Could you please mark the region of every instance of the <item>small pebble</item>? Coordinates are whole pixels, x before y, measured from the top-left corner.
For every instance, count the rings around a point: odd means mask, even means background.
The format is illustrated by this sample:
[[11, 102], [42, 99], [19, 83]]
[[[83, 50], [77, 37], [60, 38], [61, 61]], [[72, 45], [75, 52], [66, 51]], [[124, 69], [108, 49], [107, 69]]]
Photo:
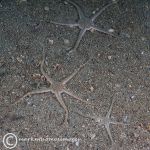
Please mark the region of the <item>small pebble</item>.
[[65, 45], [69, 45], [69, 43], [70, 43], [68, 39], [64, 39], [64, 43]]
[[123, 117], [123, 122], [125, 122], [125, 124], [128, 120], [128, 116], [127, 115]]
[[101, 122], [101, 118], [97, 117], [99, 118], [95, 118], [97, 123], [100, 123]]
[[135, 97], [135, 95], [133, 95], [132, 94], [131, 99], [134, 99]]
[[64, 4], [67, 5], [69, 3], [66, 1], [64, 1]]
[[90, 88], [91, 92], [95, 91], [94, 90], [94, 87], [92, 85]]
[[42, 101], [44, 101], [44, 99], [39, 100]]
[[26, 2], [28, 1], [26, 0], [20, 0], [19, 3]]
[[141, 37], [142, 42], [143, 41], [146, 41], [146, 38], [145, 37]]
[[32, 76], [34, 77], [32, 78], [40, 78], [42, 76], [40, 74], [36, 73], [35, 72]]
[[108, 32], [113, 33], [114, 32], [114, 28], [113, 30], [112, 28], [108, 30]]
[[85, 125], [83, 123], [82, 128], [85, 128]]
[[134, 134], [134, 135], [136, 138], [139, 137], [139, 134], [135, 133]]
[[70, 150], [68, 146], [67, 149], [68, 150]]
[[27, 105], [31, 105], [33, 103], [31, 101], [27, 101]]
[[93, 139], [97, 136], [96, 135], [94, 132], [94, 134], [90, 134], [90, 138]]
[[48, 39], [48, 41], [52, 46], [54, 42], [54, 41], [50, 39]]
[[76, 146], [79, 146], [79, 141], [78, 139], [75, 143]]
[[95, 14], [97, 10], [98, 12], [99, 8], [95, 8], [97, 9], [93, 11], [92, 14]]
[[128, 85], [131, 89], [132, 85], [131, 84]]
[[112, 56], [108, 56], [108, 59], [111, 60], [112, 58]]
[[93, 14], [95, 14], [96, 13], [95, 9], [92, 13]]
[[23, 62], [22, 58], [20, 57], [18, 57], [16, 58], [19, 63]]
[[25, 85], [20, 86], [23, 88], [25, 88]]
[[126, 132], [122, 132], [120, 136], [121, 139], [125, 139], [127, 137], [125, 133]]
[[122, 86], [119, 84], [115, 84], [115, 87], [120, 88]]
[[47, 6], [45, 6], [44, 9], [45, 11], [49, 11], [49, 7]]
[[117, 0], [112, 0], [112, 2], [117, 3]]

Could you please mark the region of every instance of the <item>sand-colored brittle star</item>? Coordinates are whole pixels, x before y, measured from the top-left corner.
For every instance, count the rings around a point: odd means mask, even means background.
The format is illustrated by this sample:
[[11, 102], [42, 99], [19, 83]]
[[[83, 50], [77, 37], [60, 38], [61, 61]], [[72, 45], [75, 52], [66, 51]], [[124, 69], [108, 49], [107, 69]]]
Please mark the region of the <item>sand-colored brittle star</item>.
[[117, 37], [109, 32], [103, 30], [96, 26], [94, 22], [97, 17], [102, 14], [103, 11], [107, 8], [113, 4], [114, 3], [111, 3], [105, 6], [100, 10], [96, 13], [90, 17], [87, 17], [81, 9], [75, 2], [68, 0], [65, 1], [68, 2], [74, 6], [77, 10], [79, 18], [77, 21], [77, 22], [60, 23], [58, 22], [52, 21], [50, 22], [55, 24], [62, 25], [63, 25], [71, 27], [78, 27], [80, 30], [78, 37], [75, 44], [73, 48], [73, 50], [76, 50], [78, 47], [82, 38], [84, 35], [86, 31], [91, 31], [95, 30], [102, 33], [110, 35], [115, 37]]
[[66, 89], [66, 84], [83, 68], [88, 61], [82, 65], [77, 69], [70, 75], [63, 80], [59, 82], [55, 81], [50, 77], [48, 75], [44, 70], [45, 56], [45, 51], [43, 47], [43, 60], [42, 60], [40, 68], [41, 72], [46, 79], [49, 84], [50, 82], [50, 87], [42, 89], [36, 90], [29, 92], [22, 97], [17, 101], [14, 104], [18, 103], [25, 98], [25, 97], [30, 96], [34, 94], [40, 94], [44, 93], [51, 92], [55, 95], [58, 101], [62, 107], [65, 111], [65, 116], [64, 123], [66, 127], [68, 123], [68, 118], [69, 112], [67, 107], [62, 98], [62, 93], [65, 93], [80, 101], [89, 105], [94, 106], [94, 105], [85, 100], [82, 99], [76, 95], [71, 91], [67, 88]]
[[84, 117], [89, 118], [95, 120], [95, 122], [97, 122], [99, 126], [104, 126], [106, 130], [111, 141], [112, 145], [115, 145], [115, 143], [112, 136], [110, 129], [110, 124], [119, 125], [130, 125], [122, 122], [112, 121], [111, 116], [111, 115], [113, 104], [115, 100], [116, 99], [113, 99], [109, 109], [106, 115], [106, 116], [97, 115], [99, 116], [92, 115], [94, 116], [88, 115], [84, 115], [80, 112], [75, 112], [78, 114]]

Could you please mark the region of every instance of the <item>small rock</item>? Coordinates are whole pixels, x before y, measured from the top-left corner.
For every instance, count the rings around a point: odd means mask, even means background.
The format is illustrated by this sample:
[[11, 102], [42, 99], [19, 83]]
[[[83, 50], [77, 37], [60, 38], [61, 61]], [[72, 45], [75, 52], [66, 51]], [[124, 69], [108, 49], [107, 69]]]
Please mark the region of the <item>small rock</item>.
[[128, 85], [131, 89], [132, 85], [131, 84]]
[[114, 31], [114, 29], [110, 28], [108, 31], [108, 32], [113, 33]]
[[92, 14], [95, 14], [97, 10], [98, 12], [99, 8], [95, 8], [97, 9], [93, 11]]
[[119, 84], [115, 84], [115, 86], [116, 88], [120, 88], [122, 86]]
[[45, 6], [44, 9], [45, 11], [49, 11], [49, 7], [47, 6]]
[[135, 95], [133, 95], [132, 94], [131, 99], [134, 99], [135, 97]]
[[108, 59], [111, 60], [112, 58], [112, 56], [108, 56]]
[[54, 42], [54, 41], [50, 39], [48, 39], [48, 41], [52, 46]]
[[65, 45], [69, 45], [69, 43], [70, 43], [68, 39], [64, 39], [64, 43]]
[[75, 143], [76, 146], [79, 146], [79, 141], [78, 139]]
[[16, 58], [19, 63], [22, 63], [23, 61], [21, 57], [18, 57]]
[[117, 0], [112, 0], [113, 3], [117, 3]]
[[42, 76], [38, 73], [35, 73], [32, 75], [34, 79], [39, 78]]
[[85, 128], [85, 125], [83, 123], [82, 128]]
[[126, 114], [123, 118], [123, 122], [127, 123], [128, 121], [128, 116]]
[[69, 3], [66, 1], [64, 1], [64, 4], [67, 5]]
[[27, 2], [27, 0], [20, 0], [23, 2]]
[[90, 138], [93, 139], [97, 136], [96, 135], [94, 132], [94, 134], [90, 134]]
[[122, 132], [120, 136], [121, 139], [125, 139], [127, 137], [125, 133], [126, 132]]
[[17, 2], [20, 4], [23, 2], [27, 2], [27, 0], [18, 0]]
[[68, 146], [67, 145], [67, 150], [70, 150]]
[[135, 133], [134, 134], [134, 135], [136, 138], [139, 137], [139, 134]]
[[96, 13], [95, 9], [92, 13], [93, 14], [95, 14]]
[[145, 37], [141, 37], [142, 42], [143, 41], [146, 41], [146, 38]]
[[91, 92], [95, 91], [94, 90], [94, 87], [92, 85], [90, 88]]

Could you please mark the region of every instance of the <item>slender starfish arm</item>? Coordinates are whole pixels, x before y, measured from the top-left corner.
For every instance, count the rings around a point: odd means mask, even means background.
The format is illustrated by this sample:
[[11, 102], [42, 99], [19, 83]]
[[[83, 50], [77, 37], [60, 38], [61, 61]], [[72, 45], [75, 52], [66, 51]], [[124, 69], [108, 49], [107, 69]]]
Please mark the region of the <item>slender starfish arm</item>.
[[[63, 80], [62, 83], [64, 85], [72, 79], [81, 69], [85, 66], [87, 62], [82, 65], [77, 69], [70, 75]], [[66, 88], [65, 90], [67, 90]]]
[[44, 70], [43, 66], [44, 62], [42, 60], [41, 64], [41, 68], [40, 69], [43, 75], [50, 84], [53, 84], [54, 82], [52, 78], [50, 78]]
[[118, 125], [131, 125], [128, 123], [126, 123], [114, 121], [110, 121], [111, 124]]
[[92, 26], [92, 30], [93, 29], [100, 32], [114, 37], [118, 38], [118, 37], [110, 33], [99, 28], [95, 26]]
[[54, 82], [52, 78], [50, 78], [44, 70], [44, 66], [45, 58], [45, 51], [43, 47], [43, 59], [41, 63], [40, 68], [41, 72], [46, 79], [50, 84], [53, 84]]
[[77, 111], [79, 112], [74, 112], [81, 116], [86, 117], [84, 118], [89, 118], [95, 120], [96, 120], [96, 117], [95, 116], [87, 115], [83, 115], [81, 112]]
[[82, 99], [76, 95], [68, 89], [64, 89], [64, 91], [62, 92], [66, 93], [72, 97], [82, 102], [83, 103], [88, 104], [86, 105], [90, 105], [93, 106], [91, 105], [95, 106], [94, 105], [85, 100]]
[[55, 95], [58, 101], [61, 106], [65, 111], [65, 115], [64, 124], [67, 128], [68, 125], [68, 122], [69, 112], [67, 107], [62, 98], [61, 94], [59, 93], [55, 93]]
[[40, 94], [44, 93], [51, 92], [51, 89], [49, 88], [44, 88], [46, 89], [41, 89], [32, 91], [27, 93], [13, 104], [14, 105], [21, 102], [25, 97], [30, 96], [36, 94]]
[[59, 22], [51, 21], [51, 23], [58, 25], [67, 26], [72, 27], [70, 28], [75, 27], [79, 26], [79, 24], [74, 22], [63, 23]]
[[83, 12], [79, 6], [74, 2], [69, 0], [66, 0], [67, 2], [73, 5], [75, 5], [73, 6], [77, 9], [80, 20], [81, 19], [85, 18], [85, 16]]
[[109, 119], [110, 119], [110, 117], [112, 110], [113, 104], [115, 100], [116, 99], [113, 99], [109, 109], [106, 115], [106, 118]]
[[110, 123], [107, 123], [103, 125], [105, 126], [105, 127], [110, 139], [112, 144], [114, 143], [114, 141], [112, 137], [112, 135], [110, 129]]
[[79, 33], [78, 38], [75, 44], [73, 49], [76, 50], [77, 49], [79, 45], [81, 40], [82, 40], [82, 38], [84, 35], [86, 31], [86, 29], [81, 29]]
[[101, 14], [105, 9], [114, 4], [115, 3], [111, 3], [105, 6], [101, 9], [94, 15], [93, 15], [91, 19], [92, 19], [93, 22], [100, 14], [101, 16]]

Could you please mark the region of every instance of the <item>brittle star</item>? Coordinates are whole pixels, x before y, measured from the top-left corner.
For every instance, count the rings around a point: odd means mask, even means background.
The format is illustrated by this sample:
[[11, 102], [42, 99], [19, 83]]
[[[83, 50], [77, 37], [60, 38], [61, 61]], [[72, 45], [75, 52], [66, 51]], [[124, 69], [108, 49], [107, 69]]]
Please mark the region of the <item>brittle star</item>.
[[75, 50], [77, 49], [80, 43], [80, 42], [86, 31], [91, 31], [95, 30], [103, 33], [106, 34], [116, 37], [116, 36], [108, 32], [103, 30], [96, 26], [94, 22], [97, 17], [102, 14], [103, 11], [107, 8], [113, 4], [114, 3], [111, 3], [105, 6], [95, 14], [91, 17], [86, 17], [86, 16], [79, 6], [74, 2], [69, 0], [65, 0], [74, 6], [77, 10], [79, 18], [77, 21], [77, 22], [61, 23], [53, 21], [50, 22], [55, 24], [62, 25], [63, 25], [71, 27], [78, 27], [80, 30], [78, 37], [75, 44], [73, 48]]
[[55, 81], [50, 77], [48, 75], [44, 70], [45, 55], [44, 48], [43, 49], [43, 60], [42, 60], [40, 68], [41, 72], [46, 79], [49, 84], [50, 82], [50, 87], [42, 89], [36, 90], [29, 92], [26, 94], [24, 96], [14, 103], [15, 104], [19, 102], [25, 98], [25, 97], [30, 96], [34, 94], [40, 94], [44, 93], [51, 92], [55, 95], [58, 101], [65, 111], [65, 116], [64, 123], [67, 127], [68, 121], [68, 113], [69, 113], [68, 109], [63, 100], [61, 94], [64, 93], [65, 93], [82, 102], [92, 106], [93, 104], [90, 103], [84, 100], [77, 96], [71, 91], [67, 88], [66, 87], [66, 83], [67, 83], [82, 69], [88, 61], [82, 65], [77, 69], [70, 75], [63, 80], [59, 82]]
[[83, 113], [77, 112], [76, 113], [84, 117], [94, 119], [96, 123], [97, 122], [100, 126], [104, 126], [108, 134], [112, 144], [113, 146], [115, 142], [114, 141], [112, 137], [112, 135], [110, 129], [110, 124], [119, 125], [128, 125], [130, 124], [126, 124], [122, 122], [112, 121], [110, 117], [111, 115], [113, 104], [115, 100], [113, 99], [109, 109], [106, 115], [105, 117], [104, 115], [104, 117], [100, 115], [98, 116], [85, 115], [81, 114]]

